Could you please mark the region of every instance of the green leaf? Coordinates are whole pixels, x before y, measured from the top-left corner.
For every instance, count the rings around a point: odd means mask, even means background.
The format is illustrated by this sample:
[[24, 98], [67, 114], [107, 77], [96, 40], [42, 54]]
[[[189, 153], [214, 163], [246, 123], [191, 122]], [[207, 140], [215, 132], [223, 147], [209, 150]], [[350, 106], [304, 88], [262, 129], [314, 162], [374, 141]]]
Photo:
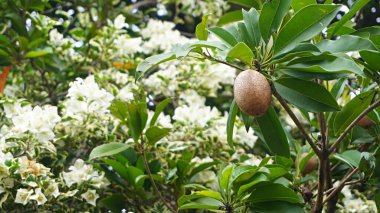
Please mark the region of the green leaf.
[[258, 170], [258, 168], [257, 166], [243, 165], [242, 166], [238, 166], [234, 169], [232, 177], [232, 180], [233, 184], [236, 184], [240, 182], [243, 182], [248, 180], [256, 174]]
[[209, 162], [203, 163], [194, 168], [191, 172], [189, 176], [190, 177], [191, 177], [202, 171], [206, 170], [206, 169], [215, 165], [219, 164], [219, 162], [217, 161], [212, 161], [214, 162]]
[[158, 118], [161, 113], [165, 108], [171, 101], [171, 99], [169, 98], [167, 98], [165, 99], [159, 103], [156, 107], [155, 112], [150, 122], [150, 126], [156, 125], [155, 124]]
[[250, 201], [252, 204], [271, 201], [283, 201], [291, 203], [299, 203], [299, 204], [303, 203], [303, 199], [295, 192], [293, 190], [282, 185], [277, 183], [273, 183], [271, 184], [263, 185], [258, 187], [253, 191], [251, 196]]
[[224, 206], [225, 205], [221, 202], [215, 199], [211, 198], [200, 198], [193, 202], [188, 203], [183, 205], [179, 207], [179, 210], [194, 209], [215, 210], [217, 210], [222, 206]]
[[222, 194], [222, 195], [226, 195], [230, 194], [230, 190], [231, 186], [232, 176], [234, 169], [234, 165], [229, 165], [222, 169], [222, 170], [219, 175], [219, 187]]
[[92, 160], [96, 158], [109, 156], [114, 155], [128, 149], [128, 145], [121, 143], [107, 143], [109, 144], [105, 144], [95, 147], [91, 152], [89, 158], [89, 160]]
[[286, 213], [304, 213], [305, 211], [302, 205], [298, 205], [289, 203], [290, 202], [276, 201], [270, 201], [268, 202], [263, 202], [254, 204], [251, 208], [250, 208], [252, 212], [259, 213], [279, 213], [277, 212]]
[[50, 48], [46, 48], [41, 50], [30, 51], [25, 54], [25, 58], [34, 58], [44, 56], [52, 53], [52, 49]]
[[206, 41], [208, 38], [208, 33], [207, 29], [208, 25], [207, 23], [208, 15], [202, 17], [202, 22], [197, 25], [196, 28], [196, 33], [195, 33], [197, 38], [200, 40], [202, 40]]
[[124, 122], [127, 118], [128, 108], [128, 103], [124, 101], [120, 100], [114, 100], [111, 104], [110, 108], [109, 108], [112, 115], [120, 120]]
[[249, 191], [249, 193], [251, 192], [253, 187], [254, 187], [258, 184], [263, 182], [268, 181], [268, 179], [266, 175], [259, 173], [258, 173], [252, 178], [251, 178], [250, 182], [239, 187], [238, 192], [238, 196], [240, 196], [246, 192]]
[[101, 160], [103, 161], [103, 162], [112, 167], [112, 169], [120, 175], [123, 179], [128, 180], [129, 177], [126, 166], [121, 163], [117, 161], [112, 159], [105, 158]]
[[277, 55], [288, 51], [292, 49], [299, 43], [303, 41], [308, 40], [314, 37], [322, 31], [333, 19], [339, 10], [340, 6], [336, 5], [309, 5], [296, 13], [292, 19], [288, 21], [279, 33], [275, 44], [274, 51]]
[[270, 1], [266, 1], [261, 12], [260, 17], [259, 23], [261, 35], [264, 40], [268, 42], [269, 38], [273, 32], [277, 31], [281, 24], [283, 19], [288, 12], [290, 6], [291, 0], [272, 0]]
[[147, 129], [145, 134], [147, 138], [150, 145], [154, 146], [156, 142], [157, 142], [168, 135], [169, 135], [170, 131], [170, 128], [161, 128], [156, 126], [152, 126]]
[[232, 58], [238, 59], [246, 64], [251, 66], [253, 60], [253, 56], [254, 56], [252, 51], [245, 43], [241, 42], [240, 42], [233, 47], [230, 50], [227, 54], [227, 57]]
[[145, 60], [138, 64], [137, 68], [136, 69], [136, 74], [135, 78], [137, 79], [141, 78], [144, 73], [156, 66], [162, 63], [172, 60], [176, 58], [176, 56], [174, 53], [170, 52], [171, 53], [164, 53], [148, 57]]
[[220, 193], [215, 191], [205, 190], [201, 190], [203, 191], [199, 191], [195, 192], [195, 194], [205, 196], [203, 197], [208, 197], [213, 198], [222, 202], [223, 202], [223, 199]]
[[261, 40], [261, 36], [259, 24], [259, 20], [260, 14], [253, 8], [251, 8], [248, 12], [244, 10], [243, 10], [242, 14], [243, 13], [244, 24], [246, 28], [248, 36], [249, 36], [249, 41], [252, 42], [252, 45], [249, 45], [252, 50], [254, 50], [254, 48], [259, 46]]
[[282, 78], [276, 81], [275, 81], [274, 85], [278, 93], [285, 99], [296, 106], [311, 112], [318, 112], [335, 111], [340, 110], [339, 106], [333, 96], [322, 86], [314, 82], [293, 78]]
[[233, 11], [225, 13], [218, 21], [217, 24], [217, 26], [221, 26], [232, 23], [238, 21], [242, 20], [243, 18], [242, 12], [239, 10], [235, 10], [237, 11]]
[[361, 37], [350, 35], [344, 35], [339, 38], [340, 39], [334, 40], [323, 40], [315, 45], [320, 49], [321, 52], [329, 52], [333, 53], [344, 52], [356, 51], [367, 50], [377, 50], [376, 46], [369, 40]]
[[332, 31], [331, 32], [330, 37], [332, 37], [335, 33], [336, 32], [348, 21], [362, 8], [371, 0], [357, 0], [348, 13], [347, 13], [338, 21], [336, 25], [332, 26], [334, 27]]
[[103, 199], [99, 202], [99, 206], [104, 207], [108, 210], [109, 210], [113, 212], [122, 212], [122, 210], [127, 208], [127, 205], [125, 201], [126, 198], [123, 195], [119, 194], [113, 194]]
[[256, 119], [258, 123], [262, 133], [265, 140], [265, 142], [268, 147], [273, 154], [278, 155], [285, 157], [289, 157], [290, 155], [289, 146], [288, 141], [286, 135], [277, 115], [277, 114], [272, 106], [270, 106], [268, 110], [264, 115], [260, 117], [256, 117]]
[[355, 150], [348, 150], [342, 153], [341, 154], [337, 153], [333, 156], [334, 158], [339, 160], [354, 168], [359, 166], [360, 161], [361, 157], [361, 153], [359, 151]]
[[230, 32], [223, 28], [219, 27], [214, 27], [207, 29], [216, 36], [223, 42], [228, 46], [231, 47], [235, 46], [238, 42], [234, 35], [230, 33]]
[[228, 116], [227, 125], [227, 140], [230, 147], [233, 147], [233, 132], [235, 120], [237, 115], [239, 111], [239, 109], [234, 99], [233, 102], [231, 104]]
[[[129, 104], [128, 105], [128, 120], [127, 118], [128, 123], [128, 127], [135, 142], [137, 142], [141, 135], [146, 125], [147, 119], [147, 107], [145, 102], [134, 102]], [[144, 99], [141, 101], [145, 101]]]
[[377, 211], [380, 212], [380, 194], [376, 194], [374, 197], [375, 203], [376, 203]]
[[228, 0], [228, 2], [229, 2], [240, 5], [245, 7], [252, 8], [257, 8], [259, 7], [259, 3], [258, 5], [257, 1], [262, 1], [260, 0]]
[[292, 0], [291, 3], [291, 5], [295, 12], [296, 12], [305, 7], [310, 5], [317, 4], [316, 0]]
[[[286, 73], [293, 76], [295, 75], [300, 78], [307, 78], [314, 77], [324, 79], [333, 79], [336, 77], [341, 77], [346, 75], [346, 73], [353, 73], [358, 75], [363, 76], [362, 68], [357, 65], [352, 59], [345, 55], [336, 54], [338, 55], [319, 55], [307, 57], [299, 58], [292, 61], [286, 64], [283, 68], [291, 71]], [[297, 76], [296, 74], [300, 74]], [[304, 77], [301, 76], [304, 75]]]
[[202, 47], [214, 49], [224, 50], [228, 48], [228, 47], [221, 42], [217, 41], [198, 41], [193, 43], [189, 46], [194, 47]]
[[378, 71], [380, 70], [380, 62], [379, 64], [380, 52], [378, 51], [370, 51], [366, 50], [364, 51], [360, 51], [360, 55], [362, 59], [366, 62], [371, 69]]
[[354, 121], [357, 116], [367, 108], [370, 104], [374, 95], [374, 91], [367, 91], [369, 92], [365, 92], [358, 95], [344, 106], [341, 111], [337, 113], [335, 117], [334, 124], [334, 130], [335, 134], [338, 134], [342, 132]]

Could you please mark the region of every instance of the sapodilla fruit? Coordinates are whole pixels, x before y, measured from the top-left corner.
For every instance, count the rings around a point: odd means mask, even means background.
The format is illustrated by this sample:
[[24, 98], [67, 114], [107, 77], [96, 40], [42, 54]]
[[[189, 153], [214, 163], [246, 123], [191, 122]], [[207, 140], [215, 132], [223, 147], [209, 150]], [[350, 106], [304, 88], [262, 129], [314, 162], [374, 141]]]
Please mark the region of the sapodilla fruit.
[[373, 121], [366, 115], [364, 117], [359, 120], [357, 124], [361, 127], [367, 129], [368, 129], [373, 125]]
[[252, 70], [245, 70], [238, 75], [235, 80], [234, 85], [234, 98], [240, 110], [251, 116], [259, 116], [263, 115], [267, 111], [271, 101], [271, 96], [272, 94], [270, 85], [266, 78], [260, 73], [256, 71]]
[[[317, 169], [318, 165], [318, 159], [314, 154], [307, 162], [304, 167], [303, 169], [304, 170], [300, 172], [304, 175], [308, 174]], [[309, 153], [302, 153], [301, 156], [301, 158], [306, 158], [308, 154]], [[295, 166], [298, 166], [298, 159], [296, 159], [295, 162]]]

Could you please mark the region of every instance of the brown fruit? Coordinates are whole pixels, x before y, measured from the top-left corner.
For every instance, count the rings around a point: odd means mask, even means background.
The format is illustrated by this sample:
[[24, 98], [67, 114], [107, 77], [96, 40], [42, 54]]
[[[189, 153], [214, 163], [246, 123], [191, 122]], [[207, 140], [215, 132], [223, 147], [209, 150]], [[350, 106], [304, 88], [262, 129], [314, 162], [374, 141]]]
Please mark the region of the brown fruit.
[[[307, 162], [304, 167], [302, 173], [304, 175], [308, 174], [317, 169], [318, 165], [318, 159], [316, 155], [313, 155]], [[308, 153], [302, 153], [301, 158], [303, 158], [307, 157]], [[298, 164], [298, 159], [296, 159], [295, 161], [295, 165], [297, 168]]]
[[252, 70], [245, 70], [238, 75], [235, 80], [234, 85], [234, 97], [237, 104], [240, 110], [252, 116], [259, 116], [263, 115], [267, 111], [271, 101], [271, 96], [272, 94], [270, 85], [266, 78], [260, 73], [256, 71]]
[[373, 125], [373, 121], [366, 115], [364, 117], [359, 120], [357, 124], [361, 127], [367, 129], [368, 129]]

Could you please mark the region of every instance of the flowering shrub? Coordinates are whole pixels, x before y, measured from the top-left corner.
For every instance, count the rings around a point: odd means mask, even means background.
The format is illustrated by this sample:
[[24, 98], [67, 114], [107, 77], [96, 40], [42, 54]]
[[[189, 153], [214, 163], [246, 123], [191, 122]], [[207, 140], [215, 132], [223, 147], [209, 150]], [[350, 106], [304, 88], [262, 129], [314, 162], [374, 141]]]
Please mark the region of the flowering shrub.
[[[18, 0], [0, 2], [0, 66], [3, 70], [0, 76], [0, 212], [201, 212], [205, 211], [226, 212], [377, 212], [380, 204], [379, 177], [380, 149], [379, 68], [377, 59], [379, 55], [378, 27], [360, 28], [360, 21], [349, 22], [354, 15], [359, 17], [369, 1], [361, 1], [341, 7], [327, 2], [286, 0], [258, 1], [73, 1]], [[274, 97], [265, 114], [261, 117], [245, 114], [234, 100], [234, 80], [242, 70], [255, 69], [268, 79]]]

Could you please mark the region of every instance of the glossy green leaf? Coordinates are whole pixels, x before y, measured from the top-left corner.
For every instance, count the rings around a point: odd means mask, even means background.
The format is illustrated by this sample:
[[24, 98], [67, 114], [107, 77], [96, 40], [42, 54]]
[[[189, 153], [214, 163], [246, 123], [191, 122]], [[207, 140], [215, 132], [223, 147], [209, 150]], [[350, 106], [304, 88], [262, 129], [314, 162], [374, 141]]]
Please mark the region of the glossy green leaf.
[[225, 25], [242, 20], [243, 18], [243, 16], [241, 10], [235, 10], [237, 11], [233, 11], [225, 13], [218, 21], [217, 24], [217, 26], [221, 26]]
[[208, 33], [207, 29], [208, 25], [207, 23], [208, 15], [204, 16], [203, 15], [201, 23], [199, 23], [196, 27], [196, 33], [195, 31], [196, 36], [198, 39], [199, 40], [205, 40], [205, 42], [208, 38]]
[[137, 68], [136, 69], [136, 74], [135, 78], [138, 79], [142, 77], [144, 73], [156, 66], [162, 63], [172, 60], [176, 58], [175, 54], [170, 52], [171, 53], [164, 53], [148, 57], [145, 60], [138, 64]]
[[266, 1], [261, 12], [259, 21], [260, 31], [262, 38], [266, 41], [268, 41], [270, 36], [274, 32], [279, 28], [281, 24], [283, 19], [288, 12], [290, 6], [291, 0], [273, 0], [269, 1]]
[[299, 43], [303, 41], [308, 40], [314, 37], [320, 33], [333, 19], [339, 10], [339, 5], [309, 5], [296, 13], [292, 19], [288, 21], [279, 33], [275, 44], [274, 51], [277, 55], [288, 51], [292, 49]]
[[189, 176], [190, 177], [194, 176], [195, 175], [200, 172], [205, 170], [208, 169], [208, 168], [218, 164], [220, 163], [217, 161], [212, 161], [214, 162], [209, 162], [203, 163], [194, 168], [191, 172]]
[[256, 117], [256, 119], [259, 125], [261, 131], [265, 140], [265, 142], [268, 147], [273, 154], [278, 155], [285, 157], [289, 157], [290, 155], [289, 146], [288, 141], [286, 135], [277, 115], [277, 114], [272, 106], [270, 106], [268, 110], [264, 115], [260, 117]]
[[244, 26], [246, 27], [247, 33], [249, 37], [249, 41], [251, 41], [252, 43], [252, 45], [250, 45], [250, 42], [248, 44], [252, 50], [259, 45], [261, 40], [261, 36], [259, 24], [259, 20], [260, 14], [253, 8], [251, 8], [248, 12], [244, 10], [243, 11]]
[[250, 193], [251, 192], [253, 187], [254, 187], [258, 184], [263, 182], [268, 181], [268, 180], [267, 176], [261, 173], [257, 173], [253, 178], [251, 178], [250, 182], [246, 184], [240, 186], [238, 190], [238, 197], [246, 192]]
[[114, 100], [111, 104], [110, 108], [109, 108], [112, 115], [120, 120], [124, 122], [127, 118], [128, 108], [128, 103], [124, 101], [120, 100]]
[[30, 51], [25, 54], [25, 58], [34, 58], [44, 56], [52, 53], [53, 50], [50, 48], [46, 48], [41, 50]]
[[254, 57], [252, 50], [244, 43], [242, 42], [240, 42], [233, 47], [230, 50], [227, 54], [227, 57], [230, 58], [234, 58], [239, 60], [243, 62], [248, 65], [251, 65]]
[[89, 158], [89, 160], [93, 160], [93, 159], [102, 157], [111, 156], [119, 153], [127, 149], [128, 149], [128, 145], [121, 143], [109, 143], [107, 144], [103, 144], [94, 148], [91, 152]]
[[232, 177], [232, 176], [234, 169], [234, 165], [229, 165], [225, 167], [221, 170], [221, 171], [218, 178], [219, 182], [219, 188], [223, 196], [224, 195], [229, 194], [230, 192]]
[[128, 208], [126, 203], [125, 200], [126, 198], [121, 194], [113, 194], [109, 196], [101, 200], [100, 199], [99, 205], [100, 207], [104, 207], [108, 210], [112, 211], [113, 212], [122, 212], [122, 210]]
[[179, 210], [194, 209], [214, 210], [218, 210], [221, 206], [223, 206], [225, 205], [221, 202], [215, 199], [211, 198], [200, 198], [193, 202], [187, 203], [179, 207]]
[[341, 52], [359, 51], [366, 50], [377, 50], [376, 46], [369, 40], [358, 36], [348, 35], [344, 35], [339, 38], [340, 39], [334, 40], [323, 40], [315, 45], [321, 50], [319, 51], [326, 52], [336, 53]]
[[338, 134], [342, 132], [355, 120], [357, 116], [367, 108], [370, 104], [372, 100], [374, 93], [374, 91], [369, 91], [360, 94], [346, 104], [342, 109], [335, 117], [334, 124], [334, 130], [335, 134]]
[[150, 126], [156, 125], [155, 124], [158, 118], [161, 113], [165, 108], [171, 101], [171, 99], [169, 98], [167, 98], [162, 101], [156, 106], [154, 114], [150, 122]]
[[341, 154], [337, 153], [333, 156], [334, 158], [339, 160], [354, 168], [359, 166], [360, 161], [361, 157], [361, 153], [359, 151], [355, 150], [348, 150], [342, 153]]
[[334, 27], [331, 33], [331, 37], [332, 36], [348, 21], [362, 8], [369, 2], [371, 1], [369, 0], [357, 0], [348, 13], [345, 14], [337, 23], [337, 24], [332, 27]]
[[201, 47], [215, 49], [224, 50], [228, 48], [228, 47], [221, 42], [217, 41], [198, 41], [193, 43], [189, 46], [194, 47]]
[[128, 117], [127, 121], [128, 123], [128, 127], [135, 142], [137, 142], [141, 135], [146, 125], [147, 119], [147, 107], [145, 102], [134, 102], [128, 104]]
[[199, 191], [195, 192], [195, 194], [205, 196], [203, 197], [208, 197], [213, 198], [222, 202], [223, 202], [223, 199], [220, 193], [215, 191], [207, 190], [201, 190], [203, 191]]
[[298, 205], [287, 202], [279, 201], [269, 201], [267, 202], [263, 202], [254, 204], [251, 208], [250, 208], [252, 212], [259, 213], [280, 213], [278, 212], [285, 213], [304, 213], [305, 211], [303, 207], [303, 205]]
[[366, 62], [371, 69], [378, 71], [380, 71], [380, 65], [379, 61], [380, 57], [380, 52], [378, 51], [370, 51], [366, 50], [364, 51], [360, 51], [360, 55], [362, 59]]
[[341, 74], [341, 77], [348, 73], [353, 73], [358, 75], [363, 76], [363, 72], [361, 67], [356, 64], [352, 59], [345, 55], [336, 54], [338, 55], [321, 55], [306, 57], [295, 59], [290, 62], [281, 68], [294, 71], [295, 72], [305, 72], [311, 74], [315, 74], [318, 78], [318, 74], [323, 77], [322, 73], [326, 75], [325, 79], [328, 79], [329, 75], [336, 74]]
[[291, 3], [291, 5], [295, 12], [296, 12], [305, 7], [310, 5], [317, 4], [316, 0], [292, 0]]
[[291, 203], [299, 203], [299, 204], [303, 203], [303, 200], [301, 196], [300, 196], [295, 192], [291, 189], [284, 186], [281, 184], [273, 183], [271, 184], [265, 184], [256, 188], [252, 193], [250, 200], [252, 204], [271, 201], [283, 201]]
[[276, 89], [279, 94], [285, 99], [296, 106], [311, 112], [317, 112], [336, 111], [340, 109], [339, 106], [333, 96], [322, 86], [314, 82], [302, 80], [294, 78], [281, 78], [274, 83]]
[[103, 162], [112, 167], [112, 169], [116, 172], [123, 178], [126, 180], [128, 180], [129, 177], [126, 166], [115, 160], [107, 158], [101, 160], [103, 161]]
[[214, 27], [207, 29], [212, 33], [228, 46], [231, 47], [235, 46], [238, 42], [234, 35], [230, 33], [230, 32], [223, 28], [219, 27]]
[[145, 134], [147, 138], [150, 145], [154, 146], [154, 144], [160, 140], [170, 134], [170, 128], [161, 128], [156, 126], [152, 126], [147, 129]]
[[259, 6], [258, 1], [263, 1], [261, 0], [228, 0], [228, 2], [229, 2], [240, 5], [245, 7], [252, 8], [258, 8]]
[[235, 184], [241, 182], [247, 181], [248, 180], [256, 174], [258, 170], [258, 168], [257, 166], [243, 165], [241, 166], [237, 166], [234, 170], [232, 176], [232, 182]]
[[233, 102], [231, 104], [228, 116], [227, 125], [227, 140], [230, 147], [233, 147], [233, 132], [236, 116], [238, 114], [239, 110], [237, 105], [234, 99]]

